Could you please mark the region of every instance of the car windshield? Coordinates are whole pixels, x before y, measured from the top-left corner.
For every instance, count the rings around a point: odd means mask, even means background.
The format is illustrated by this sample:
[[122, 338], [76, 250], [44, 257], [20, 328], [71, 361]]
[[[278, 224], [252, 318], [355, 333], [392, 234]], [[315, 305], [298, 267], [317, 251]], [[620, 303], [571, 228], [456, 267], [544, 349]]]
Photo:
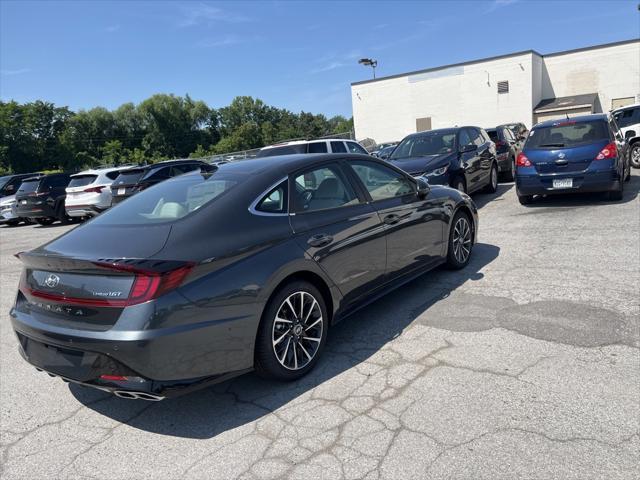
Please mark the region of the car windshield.
[[302, 153], [306, 153], [307, 144], [298, 144], [296, 145], [289, 145], [264, 149], [259, 152], [255, 157], [266, 157], [282, 155], [298, 154]]
[[36, 179], [36, 180], [27, 181], [23, 181], [20, 186], [18, 190], [18, 193], [24, 194], [25, 193], [31, 193], [37, 191], [38, 187], [40, 183], [40, 179]]
[[568, 148], [580, 145], [598, 142], [609, 139], [609, 134], [607, 123], [603, 120], [598, 120], [582, 122], [577, 122], [568, 120], [555, 123], [548, 126], [537, 127], [530, 132], [524, 149], [564, 148]]
[[455, 131], [439, 132], [434, 131], [422, 134], [410, 136], [406, 138], [397, 146], [395, 150], [389, 158], [391, 160], [409, 157], [424, 156], [451, 153], [454, 149], [455, 135]]
[[94, 224], [105, 225], [129, 225], [152, 224], [171, 222], [178, 220], [212, 202], [230, 190], [248, 176], [214, 171], [198, 171], [173, 178], [141, 192], [108, 210], [93, 221]]
[[72, 176], [70, 181], [67, 187], [80, 187], [88, 185], [94, 182], [98, 175], [78, 175], [76, 176]]
[[496, 130], [486, 130], [487, 133], [492, 141], [500, 140], [499, 139], [498, 134]]

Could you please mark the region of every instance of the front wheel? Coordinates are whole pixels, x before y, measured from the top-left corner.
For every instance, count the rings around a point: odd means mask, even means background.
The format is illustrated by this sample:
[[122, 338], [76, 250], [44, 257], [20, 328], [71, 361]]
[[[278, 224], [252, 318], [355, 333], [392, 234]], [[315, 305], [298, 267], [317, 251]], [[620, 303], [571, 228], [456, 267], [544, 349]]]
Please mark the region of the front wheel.
[[467, 214], [463, 212], [457, 212], [451, 224], [452, 226], [449, 233], [447, 261], [447, 266], [452, 269], [460, 269], [465, 267], [469, 262], [473, 245], [473, 232], [471, 220]]
[[488, 193], [494, 193], [497, 191], [498, 179], [498, 171], [497, 167], [495, 163], [493, 163], [491, 167], [491, 169], [489, 179], [489, 184], [485, 187], [485, 191]]
[[259, 327], [255, 353], [255, 368], [257, 373], [263, 377], [285, 381], [297, 380], [310, 371], [316, 364], [326, 340], [328, 325], [328, 316], [324, 298], [314, 285], [303, 281], [295, 281], [284, 286], [269, 300]]
[[466, 193], [466, 185], [464, 179], [458, 175], [452, 183], [453, 188], [454, 188], [461, 192]]
[[631, 148], [630, 155], [630, 162], [632, 167], [637, 169], [640, 168], [640, 141], [637, 142], [635, 142]]

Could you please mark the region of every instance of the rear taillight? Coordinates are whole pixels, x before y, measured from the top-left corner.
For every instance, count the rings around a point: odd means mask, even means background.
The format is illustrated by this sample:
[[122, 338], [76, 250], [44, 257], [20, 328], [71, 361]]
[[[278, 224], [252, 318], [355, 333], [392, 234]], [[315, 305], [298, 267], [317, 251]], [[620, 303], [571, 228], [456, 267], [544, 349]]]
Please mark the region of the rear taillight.
[[498, 148], [504, 146], [505, 146], [505, 142], [504, 142], [500, 140], [496, 140], [494, 141], [496, 148]]
[[603, 148], [595, 158], [595, 160], [601, 160], [615, 158], [617, 155], [617, 148], [615, 143], [611, 142]]
[[84, 190], [84, 192], [89, 193], [100, 193], [104, 187], [105, 186], [100, 186], [96, 187], [92, 187]]
[[34, 290], [26, 283], [26, 276], [23, 272], [20, 284], [20, 289], [24, 294], [50, 301], [67, 304], [100, 307], [115, 307], [122, 308], [133, 305], [140, 304], [159, 297], [180, 286], [193, 268], [195, 264], [189, 263], [173, 270], [161, 273], [133, 268], [127, 265], [108, 263], [96, 263], [97, 266], [110, 270], [125, 272], [131, 272], [134, 276], [133, 284], [126, 299], [97, 298], [84, 298], [70, 297], [63, 294]]
[[516, 165], [520, 167], [526, 167], [531, 166], [531, 163], [524, 153], [520, 152], [517, 157], [516, 161]]

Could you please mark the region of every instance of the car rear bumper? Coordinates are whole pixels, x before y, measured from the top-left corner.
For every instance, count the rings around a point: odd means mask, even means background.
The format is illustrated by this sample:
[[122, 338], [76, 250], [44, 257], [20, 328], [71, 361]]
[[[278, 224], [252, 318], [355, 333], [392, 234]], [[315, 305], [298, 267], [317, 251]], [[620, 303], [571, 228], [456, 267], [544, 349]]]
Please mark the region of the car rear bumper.
[[26, 204], [28, 205], [18, 205], [16, 209], [16, 216], [22, 218], [53, 218], [57, 217], [57, 212], [47, 203], [43, 202], [42, 204], [38, 205]]
[[[598, 172], [579, 172], [563, 174], [535, 175], [516, 175], [516, 185], [518, 194], [523, 195], [561, 194], [582, 192], [586, 193], [593, 192], [602, 192], [615, 190], [620, 187], [620, 178], [617, 171], [600, 171]], [[570, 177], [573, 181], [573, 186], [570, 188], [553, 188], [553, 179], [565, 179]]]
[[[258, 320], [253, 315], [254, 308], [246, 316], [205, 321], [150, 330], [121, 330], [123, 325], [116, 323], [111, 329], [98, 331], [72, 328], [51, 323], [52, 315], [27, 309], [14, 307], [10, 313], [12, 326], [18, 337], [21, 355], [36, 368], [65, 380], [125, 396], [120, 392], [141, 393], [163, 398], [177, 395], [221, 381], [251, 370], [253, 366], [253, 338], [242, 338], [239, 333], [256, 330]], [[155, 310], [152, 303], [128, 308], [139, 308], [133, 316], [139, 318], [153, 317]], [[100, 379], [101, 375], [125, 376], [128, 380]], [[159, 399], [139, 395], [126, 398]], [[211, 319], [211, 313], [198, 312], [204, 317]], [[195, 317], [193, 311], [188, 317]]]
[[96, 205], [67, 205], [65, 208], [68, 216], [73, 217], [78, 217], [97, 216], [108, 208], [105, 207], [100, 207]]
[[16, 216], [13, 210], [10, 206], [9, 208], [0, 209], [0, 224], [8, 223], [9, 222], [19, 220], [20, 217]]

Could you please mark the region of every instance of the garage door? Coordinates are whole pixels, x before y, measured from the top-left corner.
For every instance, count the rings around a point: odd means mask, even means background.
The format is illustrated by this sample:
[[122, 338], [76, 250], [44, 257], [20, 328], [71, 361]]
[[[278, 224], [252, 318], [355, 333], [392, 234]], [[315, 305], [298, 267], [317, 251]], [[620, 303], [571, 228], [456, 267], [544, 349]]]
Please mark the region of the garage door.
[[572, 117], [591, 114], [593, 112], [590, 107], [583, 108], [566, 110], [562, 110], [550, 112], [543, 112], [535, 114], [535, 123], [539, 123], [548, 120], [567, 118], [567, 116]]

